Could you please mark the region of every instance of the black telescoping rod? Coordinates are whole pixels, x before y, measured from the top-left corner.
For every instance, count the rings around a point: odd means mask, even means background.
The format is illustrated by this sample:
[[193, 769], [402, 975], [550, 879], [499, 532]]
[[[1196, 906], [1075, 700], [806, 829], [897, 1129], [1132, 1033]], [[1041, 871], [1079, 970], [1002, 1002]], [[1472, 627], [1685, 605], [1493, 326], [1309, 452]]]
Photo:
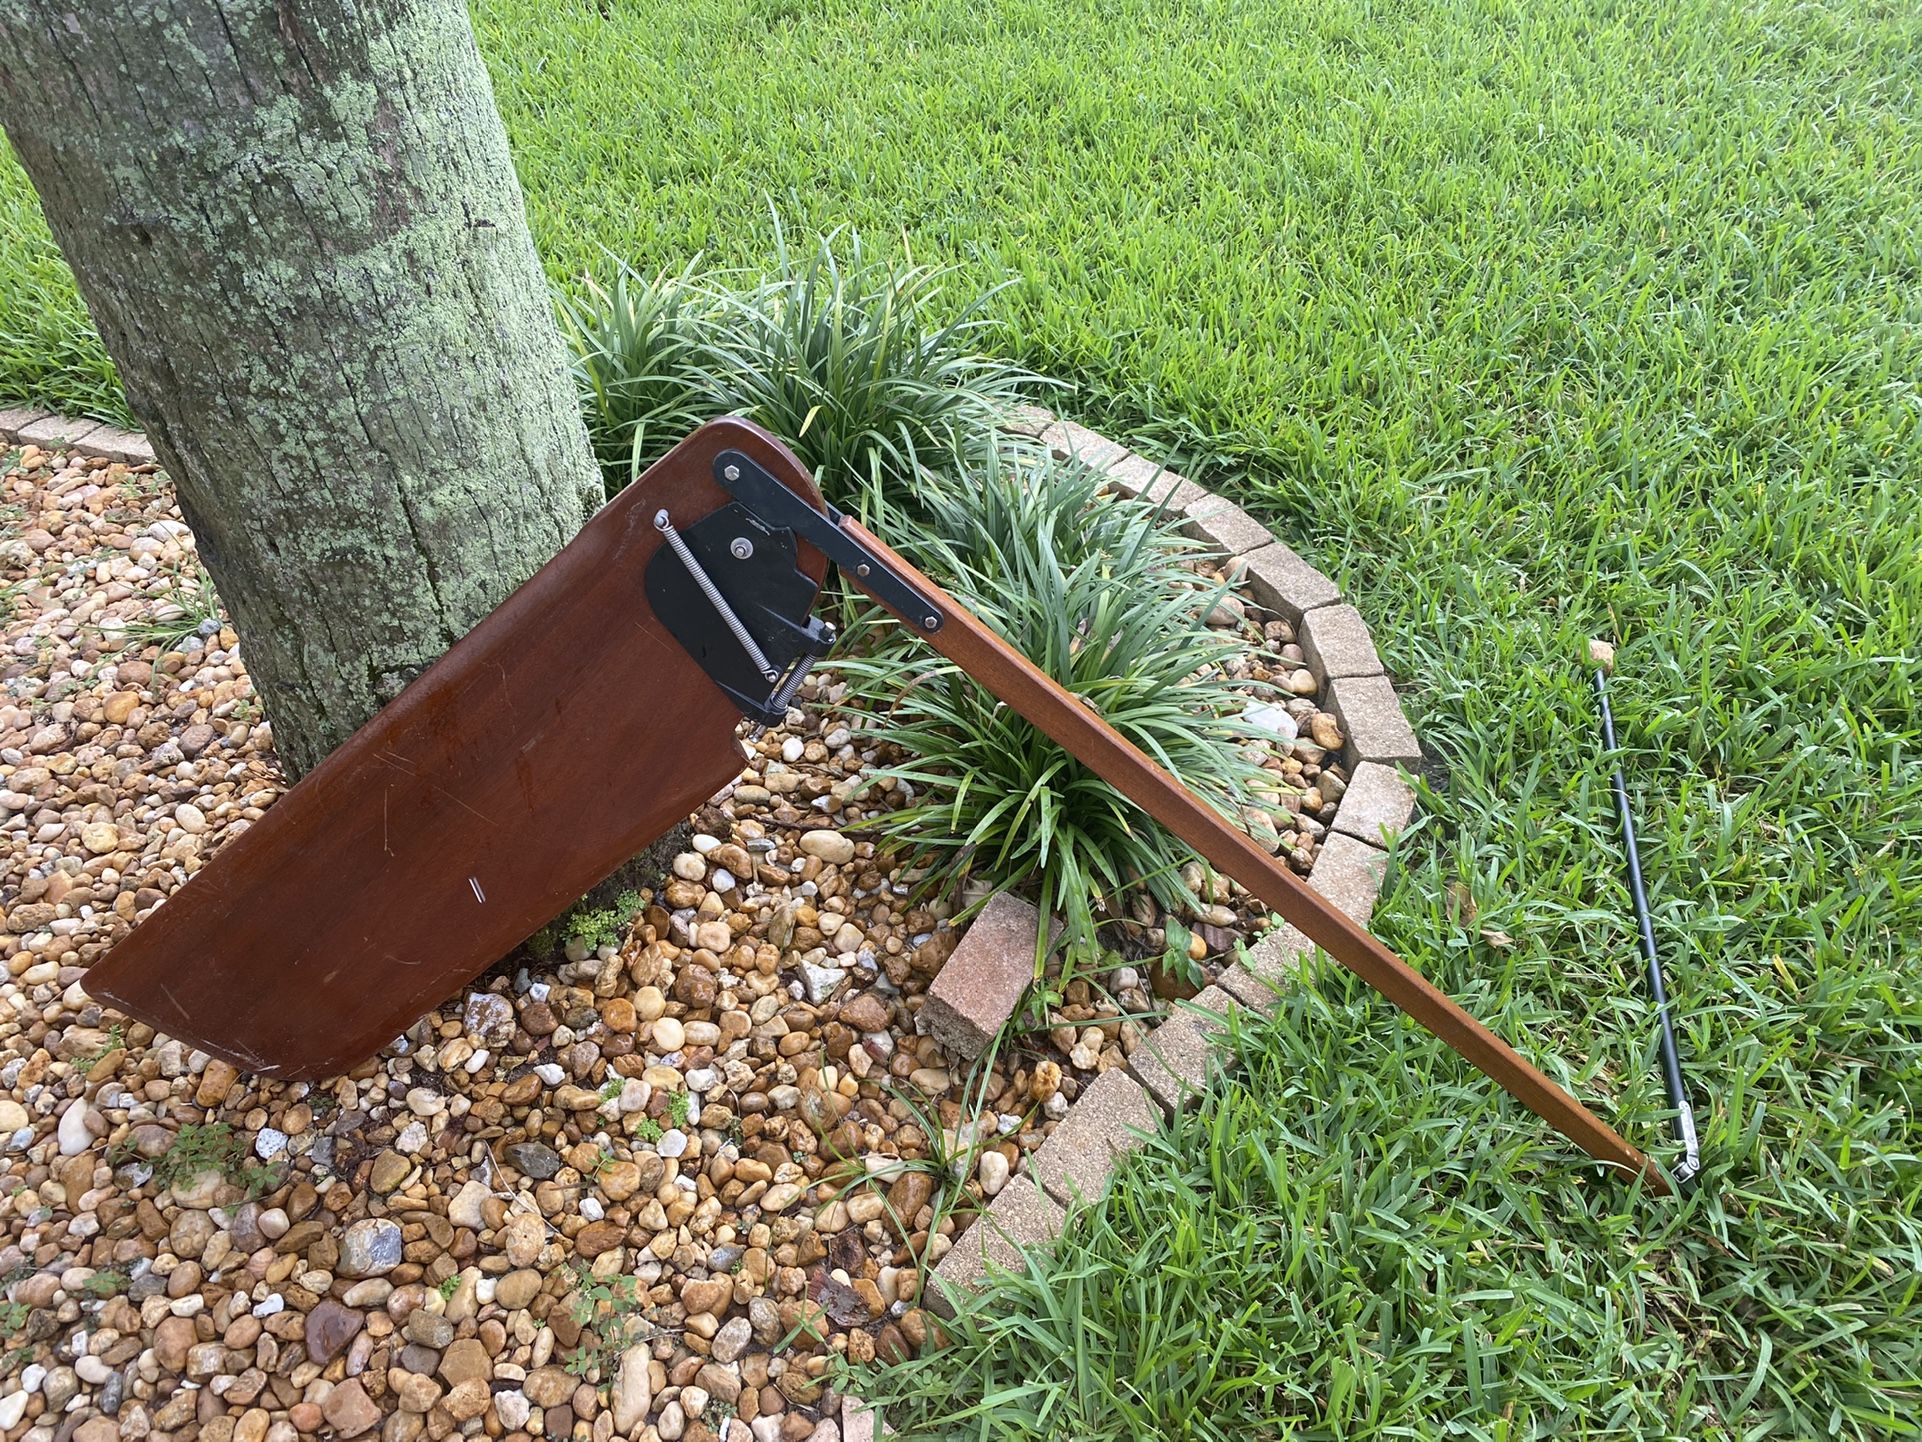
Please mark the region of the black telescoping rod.
[[[1688, 1187], [1700, 1171], [1700, 1154], [1694, 1114], [1685, 1089], [1660, 962], [1658, 957], [1640, 861], [1630, 797], [1619, 762], [1612, 769], [1612, 786], [1624, 842], [1629, 887], [1639, 927], [1641, 948], [1646, 964], [1649, 989], [1658, 1014], [1660, 1055], [1666, 1097], [1674, 1115], [1673, 1132], [1683, 1151], [1682, 1161], [1673, 1171], [1678, 1186]], [[1590, 657], [1605, 750], [1613, 754], [1618, 748], [1605, 677], [1612, 668], [1613, 652], [1605, 643], [1590, 642]]]

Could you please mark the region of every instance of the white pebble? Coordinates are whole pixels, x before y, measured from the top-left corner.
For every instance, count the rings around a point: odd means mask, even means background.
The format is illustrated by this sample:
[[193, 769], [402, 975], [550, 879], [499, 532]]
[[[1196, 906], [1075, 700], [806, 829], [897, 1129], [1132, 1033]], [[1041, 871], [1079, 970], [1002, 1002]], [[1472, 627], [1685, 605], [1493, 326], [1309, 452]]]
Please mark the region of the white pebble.
[[816, 1006], [825, 1003], [835, 990], [846, 978], [846, 970], [836, 967], [826, 967], [804, 962], [802, 968], [808, 1000]]
[[1243, 720], [1249, 724], [1287, 741], [1294, 741], [1299, 735], [1299, 725], [1283, 706], [1271, 704], [1259, 704], [1248, 708], [1243, 714]]
[[855, 842], [851, 839], [834, 830], [818, 829], [805, 832], [799, 839], [798, 846], [801, 851], [831, 864], [845, 864], [853, 860], [855, 852]]
[[256, 1319], [263, 1319], [278, 1314], [285, 1309], [285, 1301], [281, 1294], [273, 1293], [252, 1308], [251, 1313]]
[[77, 1097], [64, 1109], [57, 1127], [57, 1135], [60, 1154], [64, 1156], [74, 1156], [85, 1152], [93, 1142], [94, 1130], [90, 1124], [88, 1103], [85, 1097]]
[[688, 1136], [678, 1129], [671, 1129], [664, 1133], [656, 1143], [655, 1149], [661, 1157], [671, 1159], [678, 1158], [686, 1153], [689, 1143]]
[[535, 1067], [534, 1072], [547, 1087], [558, 1087], [566, 1079], [566, 1073], [563, 1067], [554, 1063], [545, 1063]]
[[717, 849], [722, 843], [719, 838], [704, 833], [693, 835], [691, 845], [694, 851], [704, 857]]
[[520, 1429], [528, 1420], [531, 1413], [531, 1404], [522, 1391], [515, 1389], [493, 1393], [494, 1409], [503, 1427], [511, 1431]]
[[977, 1166], [977, 1172], [984, 1195], [991, 1197], [996, 1196], [1009, 1181], [1010, 1167], [1006, 1157], [998, 1150], [983, 1151]]
[[263, 1127], [256, 1136], [253, 1149], [259, 1160], [270, 1161], [286, 1151], [290, 1139], [286, 1133], [271, 1127]]
[[597, 1221], [602, 1219], [604, 1215], [604, 1209], [601, 1203], [596, 1197], [586, 1196], [581, 1199], [578, 1204], [578, 1209], [581, 1215], [590, 1221]]

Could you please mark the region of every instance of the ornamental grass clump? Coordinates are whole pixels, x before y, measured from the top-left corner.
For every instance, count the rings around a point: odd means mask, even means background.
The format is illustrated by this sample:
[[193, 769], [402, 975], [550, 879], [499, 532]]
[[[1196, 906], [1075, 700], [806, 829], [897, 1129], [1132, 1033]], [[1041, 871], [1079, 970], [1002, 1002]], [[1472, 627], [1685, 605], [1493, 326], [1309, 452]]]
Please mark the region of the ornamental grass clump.
[[898, 504], [913, 492], [919, 467], [969, 466], [1001, 445], [998, 427], [1036, 378], [1016, 365], [978, 353], [990, 323], [982, 313], [992, 289], [953, 311], [943, 295], [946, 271], [875, 257], [853, 232], [823, 235], [801, 256], [790, 252], [777, 225], [777, 261], [773, 273], [741, 288], [689, 271], [647, 279], [621, 263], [606, 284], [585, 277], [582, 292], [556, 296], [585, 420], [611, 496], [701, 423], [724, 413], [745, 416], [779, 436], [807, 464], [830, 500], [846, 505], [858, 488], [877, 476]]
[[707, 352], [717, 324], [716, 299], [694, 281], [692, 267], [677, 276], [663, 272], [650, 280], [622, 262], [605, 284], [583, 276], [584, 294], [556, 291], [556, 305], [592, 446], [609, 496], [619, 491], [693, 429], [729, 409], [728, 398], [717, 388]]
[[[1097, 494], [1101, 480], [1082, 466], [1022, 454], [989, 462], [957, 482], [932, 483], [918, 500], [928, 524], [904, 527], [906, 550], [1012, 645], [1225, 815], [1234, 817], [1255, 798], [1263, 775], [1247, 744], [1261, 735], [1243, 717], [1251, 701], [1249, 682], [1232, 682], [1225, 665], [1244, 648], [1237, 636], [1206, 624], [1222, 588], [1203, 582], [1190, 567], [1198, 546], [1177, 533], [1158, 506]], [[911, 633], [878, 620], [861, 655], [843, 663], [854, 709], [874, 738], [907, 753], [886, 775], [906, 782], [917, 799], [875, 821], [875, 828], [950, 891], [970, 878], [993, 892], [1023, 887], [1066, 921], [1065, 943], [1081, 956], [1097, 945], [1098, 916], [1119, 917], [1127, 894], [1143, 887], [1166, 913], [1194, 903], [1180, 870], [1194, 855], [1103, 780]], [[888, 504], [870, 488], [866, 504], [888, 526]]]
[[836, 254], [841, 232], [819, 237], [805, 255], [792, 254], [778, 228], [775, 272], [747, 290], [723, 296], [721, 337], [709, 350], [717, 382], [729, 395], [732, 409], [782, 437], [810, 467], [829, 500], [846, 506], [860, 487], [879, 474], [897, 505], [917, 487], [917, 467], [952, 468], [976, 463], [995, 448], [998, 427], [1036, 378], [1019, 366], [983, 355], [977, 348], [992, 323], [982, 314], [994, 288], [952, 311], [942, 301], [947, 271], [875, 257], [853, 231], [845, 234], [845, 255]]

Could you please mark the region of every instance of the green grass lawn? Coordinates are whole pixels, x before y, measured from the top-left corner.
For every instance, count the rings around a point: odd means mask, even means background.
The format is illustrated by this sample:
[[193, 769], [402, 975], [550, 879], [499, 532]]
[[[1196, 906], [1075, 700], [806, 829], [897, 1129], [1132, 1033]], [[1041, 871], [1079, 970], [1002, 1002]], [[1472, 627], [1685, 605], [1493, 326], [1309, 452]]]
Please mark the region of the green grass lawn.
[[[1592, 1178], [1566, 1146], [1394, 1012], [1339, 980], [1302, 991], [1248, 1046], [1252, 1069], [1138, 1168], [1053, 1278], [1019, 1293], [913, 1384], [927, 1418], [988, 1404], [952, 1426], [1016, 1437], [1914, 1436], [1922, 1409], [1922, 1135], [1922, 504], [1922, 10], [1910, 3], [1331, 0], [1292, 6], [1129, 0], [865, 5], [784, 0], [481, 0], [477, 15], [546, 256], [561, 276], [611, 250], [644, 267], [760, 263], [771, 251], [770, 199], [796, 229], [855, 223], [873, 240], [962, 268], [957, 288], [1015, 273], [995, 303], [1007, 352], [1075, 386], [1057, 405], [1173, 453], [1268, 517], [1338, 578], [1370, 618], [1434, 761], [1422, 827], [1408, 837], [1376, 925], [1393, 945], [1644, 1143], [1662, 1137], [1661, 1099], [1578, 648], [1590, 633], [1622, 642], [1615, 703], [1644, 807], [1645, 857], [1709, 1165], [1693, 1199], [1653, 1202]], [[17, 173], [0, 171], [0, 396], [111, 407], [113, 385]]]

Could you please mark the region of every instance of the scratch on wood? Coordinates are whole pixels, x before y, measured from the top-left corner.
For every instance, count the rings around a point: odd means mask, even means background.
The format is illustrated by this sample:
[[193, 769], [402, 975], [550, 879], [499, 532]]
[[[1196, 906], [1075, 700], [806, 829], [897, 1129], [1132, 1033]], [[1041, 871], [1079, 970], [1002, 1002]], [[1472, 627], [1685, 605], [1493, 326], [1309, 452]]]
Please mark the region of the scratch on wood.
[[163, 981], [158, 984], [177, 1014], [184, 1019], [188, 1017], [187, 1011], [179, 1002], [177, 998], [168, 986]]
[[432, 785], [432, 789], [441, 796], [459, 806], [485, 824], [491, 826], [495, 824], [491, 819], [445, 788], [437, 785]]
[[[438, 784], [428, 781], [427, 785], [435, 793], [465, 810], [478, 820], [489, 826], [496, 825], [490, 818], [470, 805], [461, 798]], [[419, 780], [423, 779], [407, 760], [387, 749], [375, 754], [375, 759], [395, 767], [413, 779]]]

